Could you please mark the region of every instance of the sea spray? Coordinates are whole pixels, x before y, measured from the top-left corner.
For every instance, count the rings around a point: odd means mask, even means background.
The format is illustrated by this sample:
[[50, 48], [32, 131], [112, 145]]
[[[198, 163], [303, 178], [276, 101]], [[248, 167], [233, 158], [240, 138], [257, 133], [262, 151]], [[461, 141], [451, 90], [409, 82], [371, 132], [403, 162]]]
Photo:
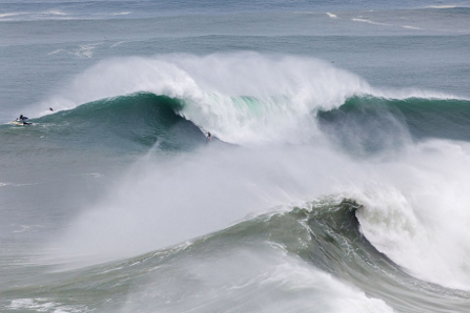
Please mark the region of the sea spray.
[[[105, 1], [5, 1], [0, 6], [0, 184], [0, 311], [107, 313], [149, 312], [316, 312], [320, 313], [393, 312], [468, 313], [470, 298], [468, 287], [468, 195], [469, 89], [469, 9], [455, 3], [453, 8], [431, 8], [440, 0], [430, 0], [426, 5], [365, 0], [360, 2], [250, 1], [190, 1], [183, 2], [127, 0]], [[32, 119], [34, 127], [20, 127], [8, 123], [23, 113]], [[203, 134], [209, 130], [214, 136], [210, 143]]]
[[468, 154], [470, 147], [465, 143], [451, 143], [439, 141], [427, 141], [409, 150], [402, 163], [391, 162], [383, 170], [386, 175], [381, 175], [380, 183], [375, 183], [359, 187], [353, 196], [365, 205], [358, 215], [362, 230], [371, 243], [411, 273], [425, 280], [434, 282], [448, 287], [469, 290], [470, 272], [464, 260], [468, 258], [470, 249], [468, 225], [470, 218], [467, 207], [470, 200], [466, 191], [470, 187], [465, 174], [470, 166]]

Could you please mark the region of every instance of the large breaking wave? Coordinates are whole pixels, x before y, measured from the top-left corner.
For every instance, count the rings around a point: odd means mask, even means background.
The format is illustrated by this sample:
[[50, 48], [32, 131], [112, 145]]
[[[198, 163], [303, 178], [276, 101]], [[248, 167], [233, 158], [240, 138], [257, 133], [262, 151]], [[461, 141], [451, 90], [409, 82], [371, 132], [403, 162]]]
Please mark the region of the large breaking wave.
[[[256, 144], [274, 142], [305, 143], [317, 137], [316, 125], [312, 121], [318, 111], [329, 111], [342, 107], [340, 111], [351, 111], [351, 107], [357, 107], [356, 112], [364, 107], [383, 102], [380, 98], [402, 100], [397, 105], [397, 109], [408, 114], [418, 111], [415, 104], [419, 101], [430, 103], [425, 107], [442, 106], [444, 102], [434, 103], [434, 100], [457, 99], [454, 96], [437, 92], [412, 89], [396, 90], [372, 87], [360, 77], [322, 61], [310, 58], [274, 55], [269, 56], [245, 52], [247, 53], [216, 54], [202, 57], [184, 54], [177, 54], [158, 56], [151, 58], [134, 58], [114, 59], [102, 62], [84, 72], [44, 102], [31, 108], [34, 115], [43, 115], [49, 106], [58, 109], [71, 109], [83, 104], [110, 98], [114, 99], [138, 93], [150, 93], [160, 97], [174, 99], [182, 104], [177, 113], [201, 128], [215, 133], [223, 141], [240, 144]], [[459, 106], [469, 106], [462, 102]]]

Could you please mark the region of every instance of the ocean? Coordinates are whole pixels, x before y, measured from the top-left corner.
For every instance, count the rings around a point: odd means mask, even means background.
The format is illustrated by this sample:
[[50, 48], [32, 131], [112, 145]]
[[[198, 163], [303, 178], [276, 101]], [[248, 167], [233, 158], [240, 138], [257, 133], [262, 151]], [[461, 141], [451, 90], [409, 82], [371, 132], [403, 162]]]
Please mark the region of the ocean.
[[[38, 312], [65, 313], [207, 312], [430, 313], [470, 312], [470, 1], [277, 0], [197, 1], [128, 0], [100, 1], [81, 0], [0, 0], [0, 313]], [[31, 125], [12, 124], [22, 113]]]

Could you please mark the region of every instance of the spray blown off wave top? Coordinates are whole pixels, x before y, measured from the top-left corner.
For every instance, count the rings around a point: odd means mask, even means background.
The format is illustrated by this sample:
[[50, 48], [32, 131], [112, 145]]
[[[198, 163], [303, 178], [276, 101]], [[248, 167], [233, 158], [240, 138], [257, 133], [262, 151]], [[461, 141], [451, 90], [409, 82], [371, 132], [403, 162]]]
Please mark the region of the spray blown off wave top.
[[[470, 95], [468, 91], [468, 4], [462, 2], [448, 8], [432, 1], [424, 7], [378, 3], [297, 3], [269, 2], [187, 3], [187, 10], [163, 2], [131, 1], [96, 3], [81, 1], [59, 4], [42, 2], [28, 3], [3, 1], [0, 10], [0, 25], [9, 35], [1, 39], [0, 160], [0, 312], [299, 312], [364, 313], [467, 312], [470, 307], [470, 203], [468, 174], [470, 169]], [[31, 123], [9, 123], [22, 115]]]

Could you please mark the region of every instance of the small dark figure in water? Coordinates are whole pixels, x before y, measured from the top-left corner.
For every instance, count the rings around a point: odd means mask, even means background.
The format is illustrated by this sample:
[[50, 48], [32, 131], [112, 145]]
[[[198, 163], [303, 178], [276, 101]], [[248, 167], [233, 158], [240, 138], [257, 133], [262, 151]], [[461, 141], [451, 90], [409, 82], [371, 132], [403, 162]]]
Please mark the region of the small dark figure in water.
[[208, 132], [207, 135], [207, 139], [208, 141], [212, 141], [212, 136], [210, 132]]
[[53, 111], [53, 108], [51, 107], [48, 108], [50, 109], [48, 110]]
[[30, 125], [31, 123], [26, 122], [27, 119], [29, 119], [21, 114], [19, 118], [16, 119], [16, 122], [21, 123], [24, 125]]

